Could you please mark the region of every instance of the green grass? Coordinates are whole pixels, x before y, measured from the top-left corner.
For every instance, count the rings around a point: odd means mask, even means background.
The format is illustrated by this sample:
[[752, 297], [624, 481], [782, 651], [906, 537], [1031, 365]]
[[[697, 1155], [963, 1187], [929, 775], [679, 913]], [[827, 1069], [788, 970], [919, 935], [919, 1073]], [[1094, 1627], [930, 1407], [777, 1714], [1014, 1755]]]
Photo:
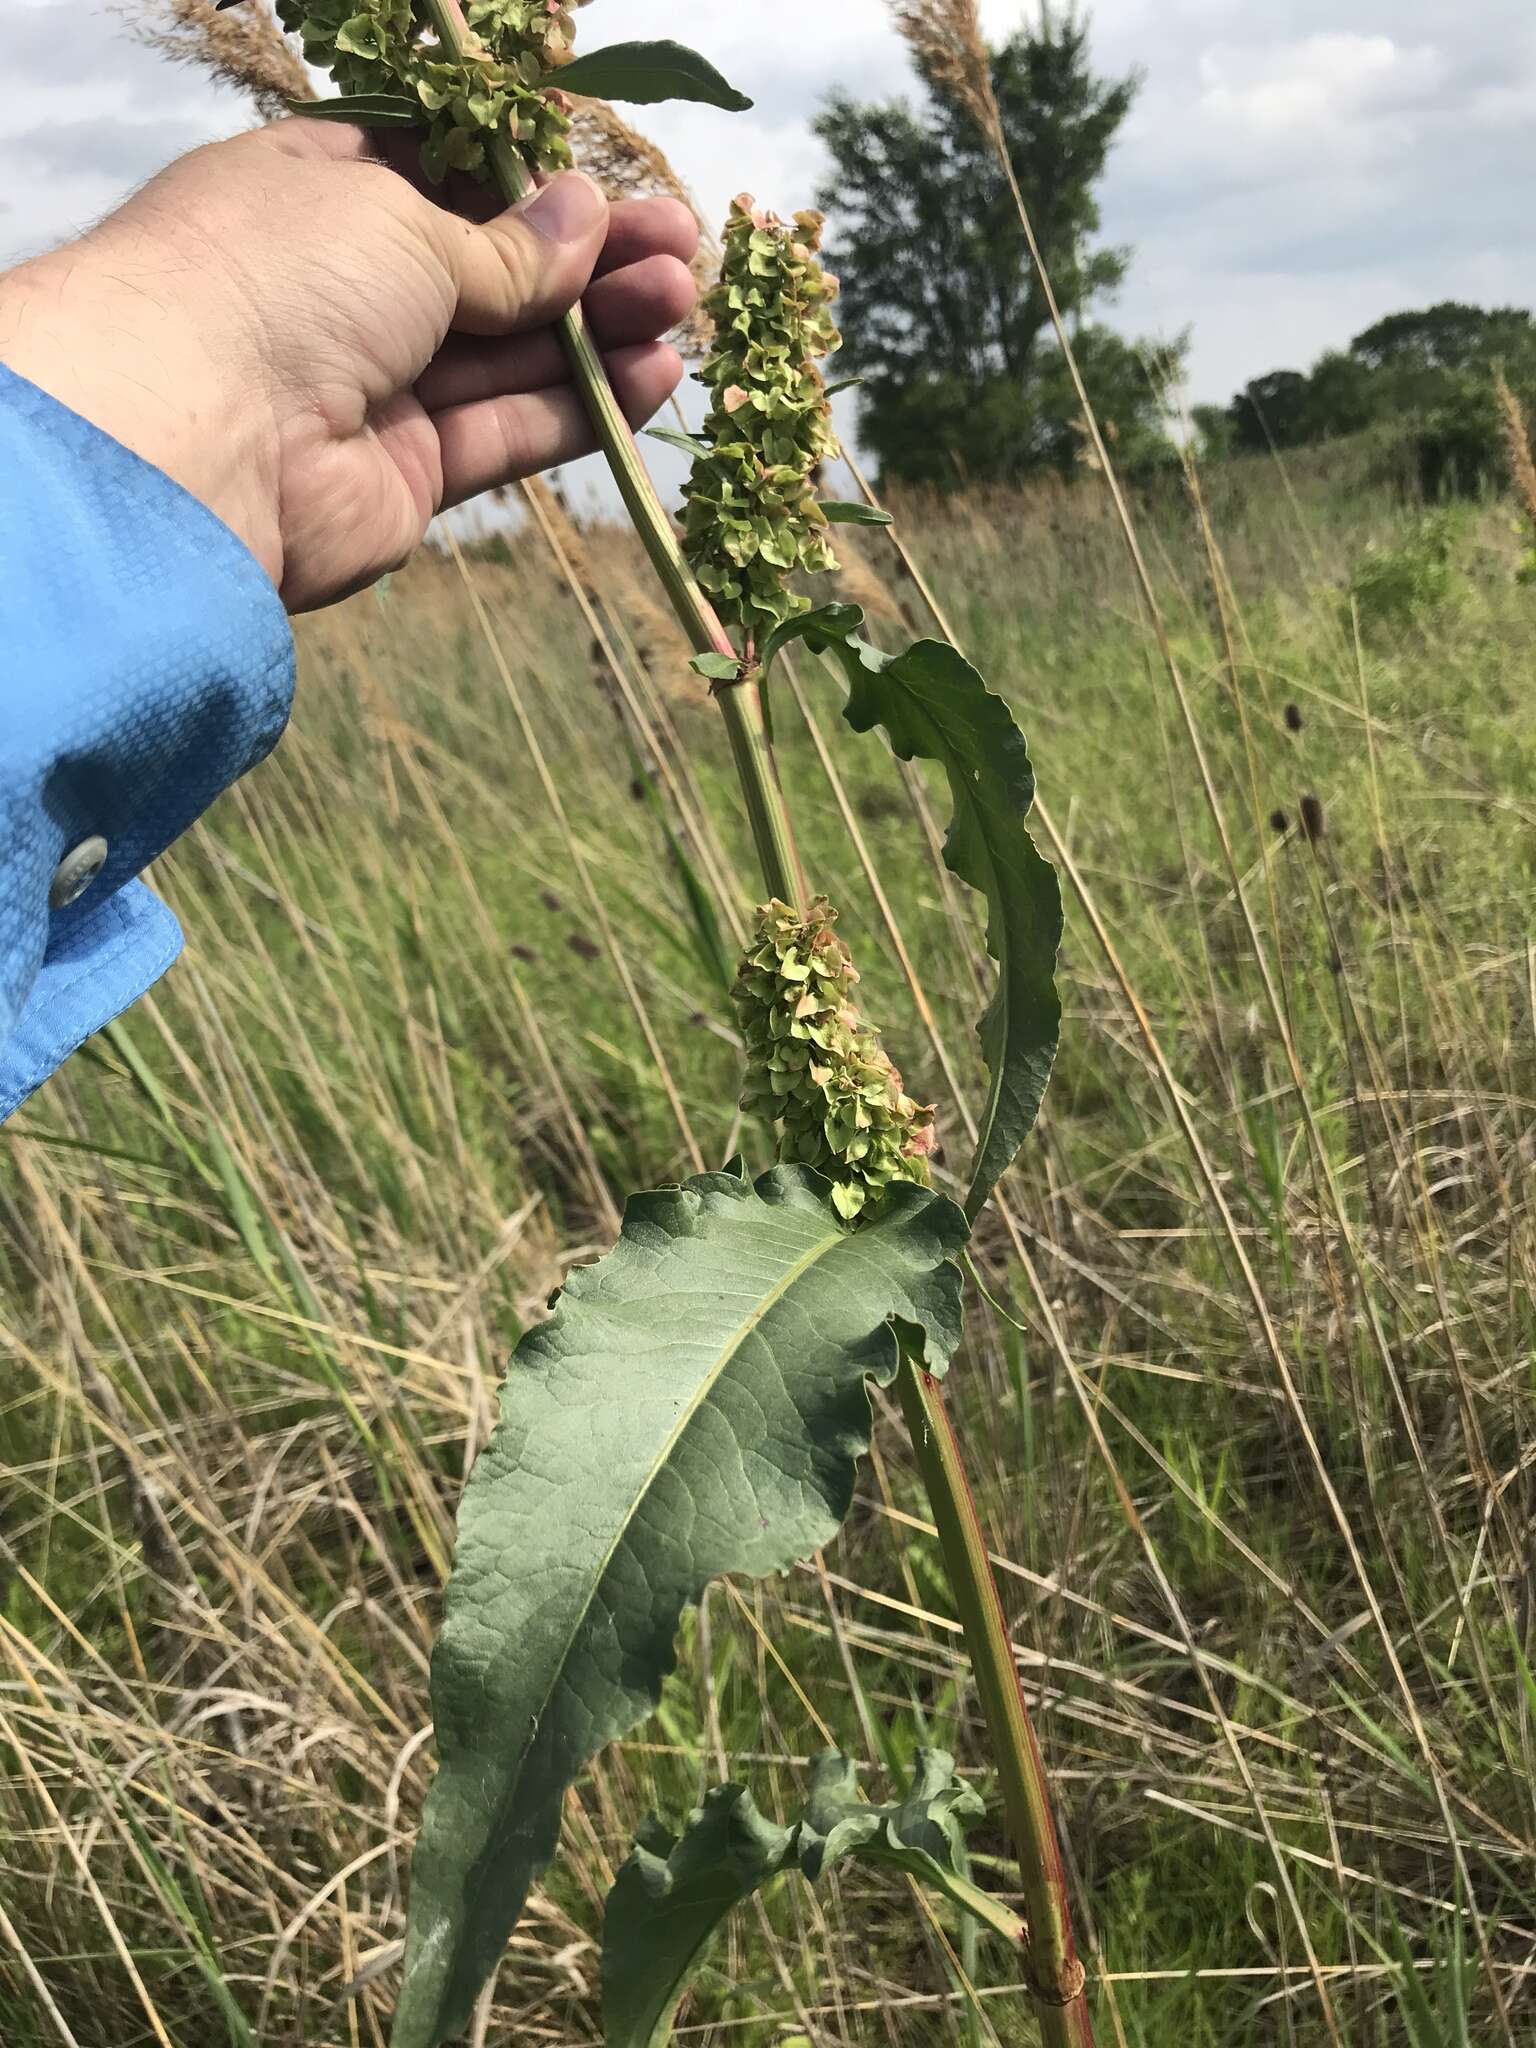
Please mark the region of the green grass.
[[[1536, 616], [1503, 509], [1424, 517], [1369, 482], [1345, 451], [1297, 470], [1233, 463], [1204, 480], [1220, 556], [1220, 602], [1187, 500], [1170, 486], [1138, 512], [1216, 804], [1210, 803], [1098, 487], [902, 506], [901, 529], [973, 658], [1021, 710], [1052, 822], [1070, 856], [1063, 1054], [1042, 1125], [979, 1252], [984, 1280], [953, 1386], [1069, 1838], [1105, 2043], [1514, 2043], [1536, 2026], [1532, 1632], [1533, 1207]], [[759, 1142], [736, 1126], [737, 1057], [723, 984], [752, 869], [721, 736], [618, 533], [578, 535], [622, 686], [532, 530], [469, 564], [507, 668], [504, 678], [453, 562], [432, 558], [304, 630], [302, 699], [290, 740], [162, 865], [191, 942], [182, 966], [7, 1126], [0, 1157], [0, 1825], [0, 2038], [11, 2048], [383, 2043], [413, 1820], [428, 1776], [426, 1667], [459, 1484], [492, 1419], [498, 1370], [569, 1264], [604, 1244], [621, 1194]], [[987, 1788], [987, 1760], [900, 1423], [890, 1415], [837, 1549], [781, 1583], [715, 1589], [656, 1719], [604, 1759], [569, 1803], [565, 1855], [509, 1951], [484, 2041], [592, 2043], [602, 1890], [648, 1805], [676, 1817], [725, 1769], [787, 1811], [805, 1760], [829, 1736], [881, 1771], [937, 1739]], [[729, 2045], [1030, 2042], [1012, 1959], [863, 1875], [744, 1914], [684, 2018], [683, 2041]], [[805, 662], [798, 677], [933, 1012], [927, 1032], [790, 686], [775, 691], [784, 772], [813, 877], [842, 904], [870, 1001], [912, 1086], [938, 1099], [953, 1172], [966, 1154], [939, 1053], [975, 1101], [976, 907], [945, 890], [919, 821], [940, 800], [840, 726], [836, 686]], [[881, 544], [862, 543], [891, 638], [922, 600]], [[982, 1830], [977, 1872], [1006, 1890], [1005, 1843]], [[1166, 1096], [1158, 1059], [1174, 1077], [1209, 1178]], [[555, 821], [527, 737], [535, 737], [564, 805]]]

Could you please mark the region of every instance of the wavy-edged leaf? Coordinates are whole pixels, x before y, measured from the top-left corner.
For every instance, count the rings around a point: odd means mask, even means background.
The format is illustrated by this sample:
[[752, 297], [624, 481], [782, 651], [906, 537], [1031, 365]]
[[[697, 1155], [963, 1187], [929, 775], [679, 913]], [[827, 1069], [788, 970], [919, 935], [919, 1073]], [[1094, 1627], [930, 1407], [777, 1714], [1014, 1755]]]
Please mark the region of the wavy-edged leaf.
[[754, 101], [738, 91], [700, 54], [674, 40], [647, 40], [613, 44], [581, 55], [559, 69], [550, 82], [561, 90], [584, 96], [644, 104], [676, 100], [700, 102], [731, 112], [749, 111]]
[[959, 1209], [931, 1191], [899, 1183], [873, 1221], [851, 1230], [834, 1215], [825, 1182], [802, 1169], [779, 1166], [752, 1186], [726, 1172], [630, 1199], [618, 1245], [598, 1264], [574, 1271], [552, 1318], [521, 1342], [502, 1390], [500, 1423], [473, 1471], [460, 1508], [458, 1546], [432, 1684], [440, 1761], [413, 1866], [405, 1979], [393, 2048], [431, 2048], [462, 2025], [557, 1842], [563, 1791], [596, 1752], [650, 1712], [674, 1660], [673, 1643], [681, 1612], [720, 1573], [760, 1575], [785, 1569], [831, 1539], [846, 1513], [871, 1424], [866, 1378], [886, 1383], [897, 1368], [896, 1317], [921, 1329], [928, 1370], [942, 1373], [959, 1337], [959, 1273], [952, 1261], [968, 1233]]
[[941, 1751], [920, 1750], [912, 1789], [902, 1801], [879, 1807], [858, 1797], [854, 1765], [833, 1749], [813, 1761], [810, 1796], [803, 1819], [786, 1829], [762, 1816], [747, 1789], [730, 1783], [710, 1791], [677, 1838], [651, 1820], [616, 1880], [607, 1900], [602, 1971], [604, 2032], [607, 2048], [661, 2048], [704, 1951], [736, 1905], [792, 1869], [813, 1881], [850, 1856], [892, 1865], [939, 1889], [967, 1911], [1011, 1940], [1020, 1939], [1018, 1916], [971, 1884], [965, 1875], [964, 1830], [985, 1813], [981, 1800], [955, 1778], [952, 1758]]
[[1026, 823], [1036, 788], [1026, 742], [1006, 702], [989, 690], [976, 669], [947, 642], [924, 640], [879, 666], [848, 649], [842, 657], [851, 688], [844, 716], [857, 732], [881, 725], [897, 757], [934, 760], [947, 772], [954, 809], [943, 852], [947, 866], [987, 900], [986, 944], [999, 969], [997, 989], [976, 1027], [990, 1078], [965, 1207], [974, 1219], [1016, 1156], [1037, 1119], [1058, 1048], [1061, 1012], [1054, 974], [1064, 924], [1057, 870], [1039, 853]]
[[647, 2048], [667, 2040], [675, 2013], [706, 1948], [735, 1907], [792, 1865], [799, 1829], [781, 1827], [761, 1815], [748, 1788], [727, 1783], [709, 1790], [677, 1838], [653, 1819], [642, 1830], [609, 1895], [606, 1907], [602, 1964], [604, 2038], [608, 2048]]
[[821, 501], [818, 508], [829, 523], [871, 527], [890, 527], [894, 522], [891, 513], [859, 501]]
[[342, 122], [370, 129], [423, 126], [427, 118], [421, 105], [409, 97], [385, 93], [369, 93], [302, 101], [288, 101], [289, 111], [297, 117]]
[[777, 656], [795, 642], [804, 640], [815, 652], [835, 643], [862, 645], [851, 640], [865, 621], [863, 609], [854, 604], [834, 603], [794, 615], [774, 628], [762, 645], [758, 656], [765, 680]]
[[965, 1207], [973, 1220], [1020, 1149], [1038, 1115], [1058, 1046], [1061, 1013], [1054, 976], [1063, 925], [1059, 882], [1054, 867], [1040, 854], [1026, 825], [1036, 786], [1026, 743], [1010, 709], [954, 647], [928, 639], [891, 658], [857, 637], [857, 607], [830, 605], [788, 621], [768, 642], [773, 654], [794, 638], [837, 657], [850, 687], [844, 717], [860, 733], [880, 725], [899, 759], [928, 759], [944, 766], [954, 807], [944, 851], [947, 866], [988, 901], [986, 944], [1000, 971], [996, 990], [977, 1027], [990, 1079]]
[[937, 1889], [974, 1916], [1012, 1940], [1021, 1938], [1019, 1917], [971, 1883], [966, 1873], [965, 1833], [986, 1815], [980, 1796], [956, 1777], [953, 1757], [940, 1749], [918, 1749], [912, 1786], [902, 1801], [875, 1807], [859, 1799], [854, 1765], [835, 1751], [825, 1751], [814, 1761], [811, 1792], [797, 1842], [798, 1867], [813, 1882], [838, 1861], [853, 1855], [894, 1866]]

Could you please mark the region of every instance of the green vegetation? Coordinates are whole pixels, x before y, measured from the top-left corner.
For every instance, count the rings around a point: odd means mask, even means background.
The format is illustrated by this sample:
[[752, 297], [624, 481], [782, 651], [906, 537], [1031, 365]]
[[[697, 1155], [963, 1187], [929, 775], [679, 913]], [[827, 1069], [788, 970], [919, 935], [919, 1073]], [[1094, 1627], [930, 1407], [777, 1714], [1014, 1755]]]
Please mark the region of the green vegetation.
[[[1068, 875], [1064, 1047], [1043, 1122], [974, 1253], [983, 1283], [949, 1381], [1070, 1844], [1100, 2031], [1131, 2043], [1521, 2041], [1533, 2015], [1529, 1450], [1536, 1376], [1529, 1134], [1536, 1083], [1529, 911], [1536, 832], [1531, 600], [1505, 510], [1470, 511], [1445, 531], [1456, 601], [1353, 630], [1350, 581], [1420, 531], [1350, 447], [1208, 471], [1214, 558], [1172, 485], [1135, 506], [1244, 892], [1240, 905], [1097, 484], [899, 503], [897, 529], [960, 638], [1026, 724]], [[534, 523], [458, 563], [433, 557], [302, 631], [304, 684], [291, 740], [163, 865], [192, 944], [170, 981], [6, 1127], [0, 1195], [0, 1339], [13, 1363], [0, 1422], [0, 2038], [21, 2048], [129, 2043], [376, 2044], [394, 2011], [408, 1852], [428, 1776], [426, 1673], [457, 1503], [509, 1350], [571, 1270], [611, 1241], [615, 1198], [742, 1150], [735, 1015], [720, 964], [744, 940], [751, 853], [725, 739], [623, 533], [570, 527], [546, 495], [539, 506], [596, 603], [597, 639]], [[597, 2044], [601, 1903], [647, 1810], [678, 1827], [715, 1783], [746, 1784], [768, 1824], [793, 1827], [827, 1745], [855, 1760], [871, 1800], [900, 1799], [919, 1745], [945, 1748], [995, 1817], [997, 1789], [906, 1434], [886, 1407], [838, 1542], [781, 1581], [720, 1584], [691, 1622], [656, 1716], [601, 1755], [564, 1803], [564, 1854], [513, 1938], [484, 2039]], [[837, 895], [862, 986], [917, 1100], [939, 1103], [936, 1186], [955, 1195], [970, 1152], [949, 1079], [979, 1108], [978, 922], [911, 822], [942, 816], [945, 788], [835, 728], [841, 686], [798, 656], [776, 685], [776, 736], [807, 862]], [[683, 2038], [727, 2047], [1032, 2040], [1014, 1958], [932, 1894], [917, 1927], [904, 1873], [855, 1860], [740, 1910], [682, 2014]], [[885, 537], [859, 535], [845, 590], [879, 623], [922, 604]], [[1016, 1908], [1001, 1834], [970, 1830], [971, 1879]], [[1184, 1094], [1215, 1194], [1165, 1093], [1141, 1018]], [[1283, 1001], [1275, 1027], [1243, 905]]]
[[1194, 415], [1209, 452], [1288, 450], [1370, 430], [1399, 457], [1396, 467], [1417, 493], [1432, 500], [1476, 494], [1490, 483], [1508, 479], [1510, 464], [1498, 386], [1502, 378], [1526, 406], [1536, 402], [1536, 319], [1527, 309], [1484, 309], [1451, 301], [1387, 316], [1353, 338], [1346, 351], [1325, 352], [1307, 373], [1284, 368], [1252, 381], [1225, 408], [1198, 406]]
[[[979, 130], [943, 36], [919, 27], [909, 39], [923, 95], [920, 104], [864, 105], [845, 92], [834, 95], [814, 125], [835, 166], [819, 202], [838, 217], [835, 261], [844, 289], [845, 362], [863, 378], [859, 432], [887, 480], [945, 487], [1020, 479], [1044, 467], [1070, 476], [1086, 454], [1081, 404], [1053, 330], [1041, 275], [1020, 239], [1015, 201], [987, 136]], [[1073, 345], [1099, 419], [1110, 423], [1120, 465], [1131, 470], [1171, 459], [1157, 384], [1177, 374], [1181, 349], [1163, 349], [1156, 381], [1140, 348], [1087, 317], [1127, 274], [1130, 252], [1094, 244], [1100, 223], [1095, 191], [1136, 92], [1136, 79], [1102, 79], [1092, 69], [1087, 22], [1046, 8], [1038, 25], [1023, 26], [986, 57], [1015, 178], [1029, 208], [1059, 308], [1074, 324]]]
[[[354, 648], [349, 671], [378, 728], [368, 895], [334, 898], [335, 855], [369, 839], [324, 773], [277, 837], [242, 791], [227, 864], [277, 914], [276, 938], [242, 899], [229, 956], [261, 983], [220, 989], [146, 1047], [127, 1025], [65, 1080], [61, 1122], [14, 1132], [16, 1337], [34, 1393], [4, 1413], [33, 1512], [6, 1541], [2, 1795], [28, 1852], [1, 1922], [20, 2025], [396, 2047], [574, 2029], [629, 2048], [691, 2035], [847, 2040], [855, 2013], [891, 2039], [1092, 2048], [1095, 2012], [1117, 2039], [1517, 2040], [1531, 2016], [1533, 1517], [1525, 1479], [1535, 1373], [1523, 1111], [1530, 1100], [1536, 964], [1513, 887], [1534, 818], [1453, 699], [1424, 735], [1391, 692], [1446, 651], [1516, 643], [1525, 565], [1487, 524], [1439, 511], [1369, 534], [1360, 475], [1285, 479], [1286, 528], [1315, 551], [1254, 594], [1226, 537], [1274, 481], [1266, 467], [1200, 480], [1192, 465], [1133, 512], [1098, 417], [1106, 346], [1085, 329], [1079, 351], [1045, 280], [1051, 191], [1025, 190], [1027, 84], [1088, 153], [1064, 197], [1066, 306], [1123, 92], [1086, 73], [1081, 31], [1047, 19], [999, 57], [971, 8], [897, 8], [927, 85], [964, 116], [1041, 289], [1027, 353], [989, 366], [1030, 432], [1002, 435], [1010, 474], [1051, 462], [1040, 398], [1046, 325], [1130, 575], [1127, 623], [1102, 627], [1119, 663], [1150, 652], [1157, 748], [1127, 761], [1118, 732], [1112, 800], [1039, 804], [1022, 732], [963, 648], [1034, 672], [1057, 637], [1075, 732], [1093, 730], [1077, 603], [1018, 596], [1026, 501], [909, 502], [902, 527], [838, 569], [829, 524], [891, 525], [854, 469], [851, 502], [821, 499], [835, 452], [817, 357], [835, 344], [816, 215], [789, 226], [739, 201], [713, 302], [722, 319], [683, 545], [641, 466], [579, 307], [556, 323], [572, 374], [683, 648], [638, 642], [649, 603], [625, 536], [582, 533], [541, 485], [528, 525], [447, 553], [459, 608], [420, 627], [431, 688], [464, 655], [463, 707], [488, 659], [539, 803], [503, 838], [506, 901], [545, 837], [592, 930], [567, 941], [623, 995], [593, 1031], [595, 992], [547, 972], [492, 895], [449, 789], [478, 753]], [[565, 156], [566, 99], [545, 85], [566, 51], [569, 16], [529, 0], [376, 0], [304, 20], [349, 97], [323, 114], [417, 129], [430, 175], [481, 173], [512, 204]], [[1429, 762], [1476, 790], [1488, 842], [1469, 916], [1422, 871], [1398, 806]], [[704, 60], [672, 44], [610, 46], [559, 74], [574, 90], [749, 105]], [[568, 717], [554, 632], [509, 651], [542, 602], [574, 604], [618, 725], [609, 757]], [[1377, 376], [1444, 375], [1476, 387], [1467, 322], [1388, 321], [1356, 351]], [[543, 1317], [514, 1303], [519, 1331], [497, 1400], [484, 1370], [494, 1308], [535, 1219], [565, 1246]], [[1148, 905], [1119, 862], [1083, 850], [1134, 799], [1125, 842], [1138, 864], [1154, 791], [1172, 819], [1171, 856]], [[1056, 1058], [1065, 888], [1084, 1014], [1043, 1147], [1023, 1150]], [[807, 663], [845, 684], [844, 723], [887, 740], [887, 782], [827, 746]], [[253, 1729], [278, 1725], [264, 1656], [313, 1694], [253, 1800]], [[871, 909], [890, 952], [853, 1008], [852, 951], [830, 902]], [[1504, 361], [1484, 365], [1511, 474], [1526, 501], [1530, 451]], [[1294, 808], [1271, 800], [1315, 708], [1355, 724], [1315, 749]], [[435, 573], [429, 563], [384, 606], [392, 671]], [[452, 1300], [423, 1331], [410, 1316], [424, 1244]], [[810, 767], [826, 782], [837, 830], [793, 826]], [[306, 974], [332, 990], [318, 1047], [293, 1003]], [[911, 1093], [864, 1013], [920, 1049]], [[1325, 505], [1351, 544], [1325, 576], [1312, 511]], [[792, 570], [840, 573], [847, 602], [782, 587]], [[422, 1642], [430, 1655], [435, 1776], [421, 1762]], [[686, 667], [723, 715], [686, 733]], [[727, 1129], [710, 1065], [747, 1067]], [[1057, 507], [1055, 535], [1094, 514], [1096, 489]], [[288, 871], [307, 834], [331, 834], [326, 862]], [[301, 1442], [319, 1455], [296, 1497], [285, 1468]], [[769, 689], [797, 715], [776, 758]], [[1134, 1816], [1106, 1855], [1101, 1802]]]

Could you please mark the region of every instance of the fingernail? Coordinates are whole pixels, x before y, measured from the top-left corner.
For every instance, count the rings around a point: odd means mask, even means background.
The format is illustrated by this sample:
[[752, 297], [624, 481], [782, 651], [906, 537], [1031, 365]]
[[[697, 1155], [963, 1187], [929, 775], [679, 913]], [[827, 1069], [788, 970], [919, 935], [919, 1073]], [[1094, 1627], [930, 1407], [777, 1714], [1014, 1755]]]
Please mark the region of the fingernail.
[[574, 243], [587, 238], [607, 211], [608, 202], [598, 186], [582, 172], [567, 172], [559, 176], [524, 203], [521, 211], [526, 222], [549, 241], [560, 244]]

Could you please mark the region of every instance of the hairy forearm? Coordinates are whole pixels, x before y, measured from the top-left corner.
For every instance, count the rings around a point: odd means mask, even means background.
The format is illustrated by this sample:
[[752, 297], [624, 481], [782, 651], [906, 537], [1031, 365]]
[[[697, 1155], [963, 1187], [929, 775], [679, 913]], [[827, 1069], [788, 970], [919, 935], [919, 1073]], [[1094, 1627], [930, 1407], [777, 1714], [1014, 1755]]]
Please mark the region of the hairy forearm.
[[282, 577], [274, 435], [259, 383], [220, 303], [220, 291], [172, 244], [151, 236], [98, 233], [0, 276], [0, 360], [181, 484], [235, 530], [276, 582]]

